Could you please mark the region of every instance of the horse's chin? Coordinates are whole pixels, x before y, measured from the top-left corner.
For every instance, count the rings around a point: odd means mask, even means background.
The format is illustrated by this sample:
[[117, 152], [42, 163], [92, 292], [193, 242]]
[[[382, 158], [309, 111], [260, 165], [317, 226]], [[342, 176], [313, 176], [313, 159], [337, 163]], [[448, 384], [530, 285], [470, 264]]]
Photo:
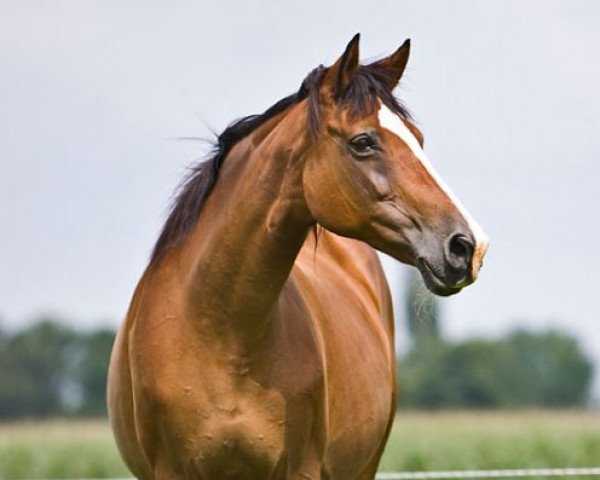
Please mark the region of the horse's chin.
[[458, 293], [462, 290], [463, 286], [454, 286], [446, 284], [434, 271], [425, 260], [420, 260], [416, 265], [420, 272], [427, 289], [435, 295], [446, 297], [454, 295]]

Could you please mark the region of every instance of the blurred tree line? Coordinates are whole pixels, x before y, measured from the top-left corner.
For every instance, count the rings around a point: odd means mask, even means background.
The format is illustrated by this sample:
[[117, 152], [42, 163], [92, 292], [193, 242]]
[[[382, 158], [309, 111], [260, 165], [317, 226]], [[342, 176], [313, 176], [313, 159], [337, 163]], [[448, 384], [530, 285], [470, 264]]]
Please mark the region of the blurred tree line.
[[27, 417], [41, 417], [61, 415], [104, 415], [106, 410], [105, 405], [106, 380], [108, 360], [115, 334], [113, 330], [103, 329], [87, 332], [78, 331], [52, 319], [41, 319], [32, 326], [12, 334], [0, 330], [0, 419]]
[[[412, 348], [398, 360], [399, 405], [418, 408], [471, 407], [489, 408], [535, 406], [555, 407], [562, 406], [584, 406], [588, 400], [592, 371], [591, 363], [574, 339], [562, 333], [552, 331], [540, 333], [518, 331], [498, 340], [471, 339], [461, 342], [446, 342], [441, 334], [439, 300], [427, 291], [418, 274], [412, 273], [405, 292], [405, 310]], [[108, 361], [115, 334], [111, 329], [80, 331], [52, 318], [43, 318], [27, 328], [11, 333], [0, 330], [0, 419], [74, 415], [98, 416], [106, 414], [105, 398]]]
[[469, 407], [490, 408], [535, 406], [550, 407], [583, 406], [588, 402], [593, 371], [591, 362], [586, 356], [575, 339], [564, 333], [555, 331], [536, 333], [522, 330], [514, 332], [498, 340], [471, 339], [460, 342], [446, 342], [440, 332], [440, 315], [439, 300], [427, 291], [417, 271], [411, 271], [405, 294], [405, 315], [411, 340], [411, 349], [398, 361], [399, 404], [419, 408], [450, 408]]

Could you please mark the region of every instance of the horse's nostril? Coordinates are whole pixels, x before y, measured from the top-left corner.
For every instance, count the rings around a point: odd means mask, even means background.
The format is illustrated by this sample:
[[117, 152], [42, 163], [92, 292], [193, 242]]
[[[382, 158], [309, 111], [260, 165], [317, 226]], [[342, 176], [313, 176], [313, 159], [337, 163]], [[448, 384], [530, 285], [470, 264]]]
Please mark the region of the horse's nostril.
[[473, 246], [466, 236], [458, 234], [452, 237], [450, 241], [449, 249], [451, 254], [458, 257], [465, 258], [469, 258], [474, 250]]
[[447, 244], [447, 260], [455, 269], [466, 270], [471, 262], [474, 250], [474, 246], [471, 240], [463, 234], [453, 234], [450, 238]]

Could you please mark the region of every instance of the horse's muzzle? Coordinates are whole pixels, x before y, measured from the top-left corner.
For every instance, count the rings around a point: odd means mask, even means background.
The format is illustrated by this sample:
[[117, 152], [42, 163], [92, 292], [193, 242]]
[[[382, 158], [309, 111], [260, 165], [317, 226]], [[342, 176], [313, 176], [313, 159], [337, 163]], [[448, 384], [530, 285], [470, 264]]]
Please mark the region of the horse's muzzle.
[[442, 248], [434, 248], [435, 253], [425, 254], [418, 257], [417, 266], [427, 287], [432, 293], [442, 296], [449, 296], [457, 293], [476, 280], [484, 256], [487, 249], [487, 241], [482, 245], [476, 244], [469, 233], [455, 232], [447, 237], [442, 244]]

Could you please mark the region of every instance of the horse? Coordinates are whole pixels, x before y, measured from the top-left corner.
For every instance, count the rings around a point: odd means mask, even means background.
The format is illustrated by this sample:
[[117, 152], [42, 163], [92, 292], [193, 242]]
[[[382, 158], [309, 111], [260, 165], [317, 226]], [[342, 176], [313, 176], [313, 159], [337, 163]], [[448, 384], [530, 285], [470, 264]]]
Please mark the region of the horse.
[[184, 180], [134, 294], [126, 318], [117, 335], [109, 364], [108, 399], [110, 421], [120, 453], [131, 471], [138, 479], [268, 479], [373, 480], [395, 415], [396, 393], [393, 311], [390, 293], [376, 250], [418, 268], [428, 288], [437, 295], [453, 295], [476, 279], [488, 245], [487, 237], [432, 168], [422, 151], [423, 137], [404, 105], [391, 93], [401, 78], [409, 58], [410, 40], [405, 41], [392, 55], [368, 64], [359, 64], [359, 35], [355, 36], [334, 64], [312, 70], [297, 91], [261, 113], [238, 120], [223, 131], [209, 159], [194, 166]]

